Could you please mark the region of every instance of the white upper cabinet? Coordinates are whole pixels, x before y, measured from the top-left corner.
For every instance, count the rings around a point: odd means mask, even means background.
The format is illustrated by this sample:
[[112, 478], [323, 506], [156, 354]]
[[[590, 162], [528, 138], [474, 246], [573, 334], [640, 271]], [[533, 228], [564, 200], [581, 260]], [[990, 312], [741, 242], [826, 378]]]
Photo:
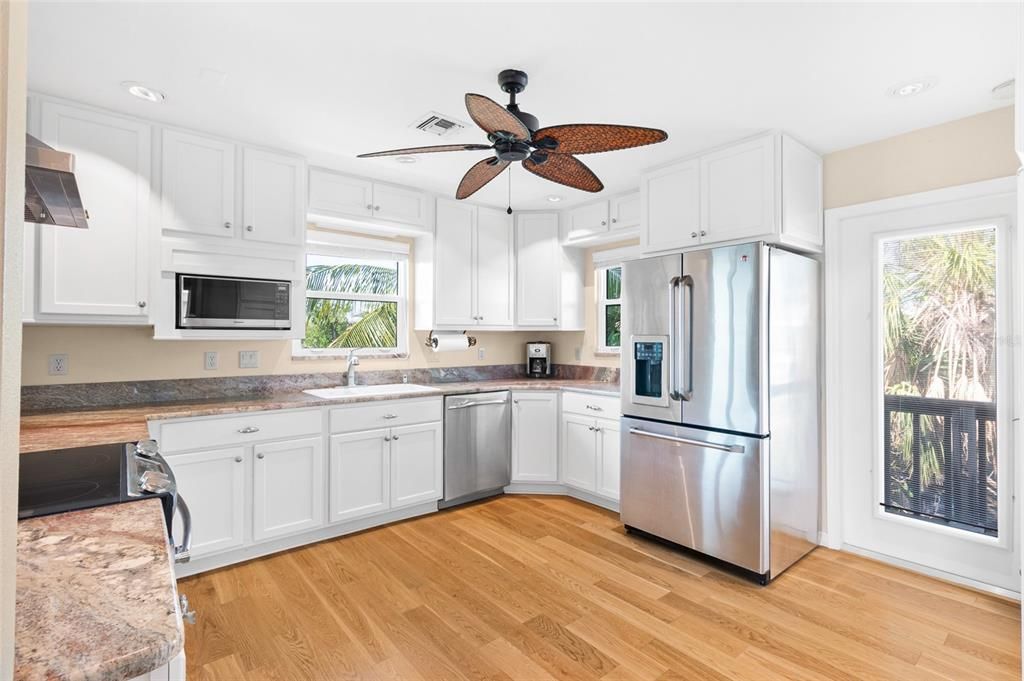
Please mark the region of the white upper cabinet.
[[750, 238], [770, 233], [775, 222], [775, 208], [774, 137], [764, 137], [746, 143], [733, 146], [701, 157], [701, 225], [700, 236], [703, 242], [716, 242]]
[[639, 190], [625, 195], [614, 198], [609, 201], [609, 226], [612, 233], [637, 228], [640, 224], [641, 203]]
[[514, 247], [511, 218], [501, 211], [446, 199], [438, 199], [436, 210], [435, 249], [435, 325], [464, 328], [468, 326], [505, 327], [513, 324]]
[[75, 155], [77, 182], [88, 217], [89, 228], [85, 230], [43, 225], [37, 227], [39, 235], [37, 269], [38, 282], [36, 319], [44, 322], [46, 315], [72, 315], [100, 320], [105, 318], [145, 324], [148, 311], [150, 229], [149, 225], [151, 148], [151, 126], [139, 121], [44, 99], [39, 102], [39, 136], [47, 144]]
[[252, 241], [292, 245], [302, 244], [305, 231], [305, 163], [298, 158], [255, 149], [245, 148], [244, 153], [243, 184], [243, 238]]
[[476, 275], [475, 279], [476, 295], [476, 321], [483, 326], [512, 326], [514, 322], [514, 240], [512, 218], [502, 210], [480, 207], [478, 211], [476, 234]]
[[561, 286], [562, 268], [559, 238], [558, 215], [553, 213], [524, 213], [516, 216], [516, 256], [517, 266], [516, 321], [519, 326], [558, 328], [561, 306]]
[[472, 326], [477, 324], [474, 298], [476, 267], [474, 260], [474, 252], [476, 229], [476, 208], [469, 204], [438, 198], [436, 212], [435, 253], [435, 323], [440, 326]]
[[594, 203], [586, 204], [570, 210], [566, 213], [567, 227], [566, 240], [570, 242], [609, 232], [609, 203], [606, 199]]
[[309, 201], [308, 210], [312, 221], [350, 220], [365, 225], [394, 225], [424, 228], [429, 226], [430, 216], [430, 200], [427, 194], [411, 189], [379, 183], [318, 168], [309, 170]]
[[235, 195], [236, 181], [235, 166], [236, 146], [229, 142], [180, 131], [166, 129], [162, 134], [161, 211], [161, 229], [218, 237], [233, 237], [237, 234]]
[[692, 245], [699, 243], [700, 220], [700, 163], [697, 158], [672, 165], [644, 175], [641, 180], [641, 248], [646, 252], [650, 252]]
[[753, 240], [762, 240], [811, 251], [820, 250], [822, 245], [822, 166], [820, 157], [787, 135], [773, 132], [707, 152], [695, 157], [646, 173], [641, 180], [641, 247], [644, 252], [684, 249], [696, 246]]

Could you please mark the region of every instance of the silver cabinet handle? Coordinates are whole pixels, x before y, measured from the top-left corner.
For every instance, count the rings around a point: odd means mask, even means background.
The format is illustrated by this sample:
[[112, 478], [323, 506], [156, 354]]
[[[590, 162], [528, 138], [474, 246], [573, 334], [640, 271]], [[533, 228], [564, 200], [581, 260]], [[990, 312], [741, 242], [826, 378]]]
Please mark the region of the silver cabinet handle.
[[509, 400], [505, 399], [501, 399], [499, 400], [492, 400], [477, 402], [464, 402], [457, 404], [451, 405], [446, 408], [449, 410], [456, 410], [479, 406], [507, 404]]
[[140, 309], [144, 309], [147, 305], [146, 301], [138, 301], [138, 303], [137, 304]]
[[557, 322], [558, 321], [558, 317], [553, 317], [553, 321]]
[[600, 407], [595, 405], [587, 404], [585, 409], [596, 411], [603, 411], [603, 408]]
[[195, 624], [196, 620], [196, 611], [190, 607], [189, 600], [185, 594], [181, 594], [179, 597], [179, 602], [183, 621], [189, 624]]
[[189, 508], [180, 492], [176, 494], [175, 503], [175, 513], [181, 516], [183, 525], [182, 532], [182, 543], [173, 548], [174, 563], [185, 563], [189, 562], [191, 556], [192, 538], [192, 519]]
[[241, 434], [250, 434], [255, 433], [260, 431], [260, 427], [250, 426], [245, 427], [241, 428], [236, 431]]
[[601, 221], [601, 226], [606, 226], [607, 224], [608, 223], [604, 220]]
[[367, 210], [371, 210], [373, 209], [373, 205], [371, 204], [367, 204], [366, 207]]
[[383, 438], [385, 442], [389, 442], [391, 439], [391, 437], [389, 436], [384, 436], [384, 438]]
[[700, 236], [703, 237], [707, 235], [706, 231], [705, 230], [701, 230], [700, 232]]
[[243, 457], [239, 456], [237, 456], [233, 459], [236, 463], [240, 463], [243, 461]]
[[380, 207], [379, 205], [375, 205], [373, 209], [375, 211], [380, 211]]
[[397, 418], [397, 415], [392, 413], [388, 413], [388, 414], [383, 415], [382, 419], [383, 418], [387, 420], [391, 420]]
[[660, 434], [636, 428], [630, 428], [629, 432], [630, 434], [682, 444], [731, 453], [744, 453], [745, 447], [741, 445], [726, 445]]
[[595, 427], [594, 431], [595, 430], [597, 432], [603, 432], [603, 429], [599, 427]]
[[617, 223], [617, 218], [612, 217], [611, 221], [613, 224]]
[[588, 426], [588, 430], [590, 431], [594, 431], [595, 429], [595, 427], [593, 426]]
[[518, 399], [514, 399], [513, 402], [514, 404], [518, 405], [520, 403]]
[[691, 233], [691, 238], [696, 238], [698, 237], [698, 233], [695, 231]]
[[227, 229], [231, 229], [232, 227], [232, 223], [229, 221], [228, 221], [224, 223], [224, 228]]
[[396, 441], [399, 440], [399, 436], [397, 435], [393, 435], [392, 438], [392, 440]]
[[259, 459], [263, 459], [265, 458], [265, 454], [261, 452], [257, 454], [257, 458]]
[[248, 232], [252, 232], [254, 231], [254, 227], [252, 225], [248, 225], [247, 224], [246, 229]]

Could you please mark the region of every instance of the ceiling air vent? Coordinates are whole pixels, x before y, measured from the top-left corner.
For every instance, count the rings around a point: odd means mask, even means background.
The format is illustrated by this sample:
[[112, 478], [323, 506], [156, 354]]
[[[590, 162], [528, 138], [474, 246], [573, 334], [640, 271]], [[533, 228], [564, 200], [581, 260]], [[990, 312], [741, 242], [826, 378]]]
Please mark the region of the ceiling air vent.
[[428, 112], [427, 114], [419, 118], [410, 126], [437, 136], [442, 137], [454, 134], [466, 127], [467, 125], [450, 117], [434, 112]]

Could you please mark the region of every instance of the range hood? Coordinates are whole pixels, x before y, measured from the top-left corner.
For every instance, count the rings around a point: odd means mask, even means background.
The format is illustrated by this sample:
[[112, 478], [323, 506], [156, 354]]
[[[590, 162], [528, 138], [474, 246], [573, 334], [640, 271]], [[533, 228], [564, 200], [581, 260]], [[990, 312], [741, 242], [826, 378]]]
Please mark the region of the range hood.
[[72, 154], [56, 150], [31, 135], [27, 135], [26, 158], [26, 173], [25, 222], [87, 229], [88, 213], [83, 207], [74, 173], [74, 158]]

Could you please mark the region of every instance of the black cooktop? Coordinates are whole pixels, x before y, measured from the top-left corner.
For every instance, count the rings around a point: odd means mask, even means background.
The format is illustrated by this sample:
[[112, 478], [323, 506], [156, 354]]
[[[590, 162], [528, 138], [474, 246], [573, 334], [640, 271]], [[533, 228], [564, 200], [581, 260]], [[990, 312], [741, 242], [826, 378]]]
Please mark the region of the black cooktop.
[[27, 453], [20, 456], [18, 515], [19, 519], [129, 501], [127, 493], [126, 448], [125, 442]]

